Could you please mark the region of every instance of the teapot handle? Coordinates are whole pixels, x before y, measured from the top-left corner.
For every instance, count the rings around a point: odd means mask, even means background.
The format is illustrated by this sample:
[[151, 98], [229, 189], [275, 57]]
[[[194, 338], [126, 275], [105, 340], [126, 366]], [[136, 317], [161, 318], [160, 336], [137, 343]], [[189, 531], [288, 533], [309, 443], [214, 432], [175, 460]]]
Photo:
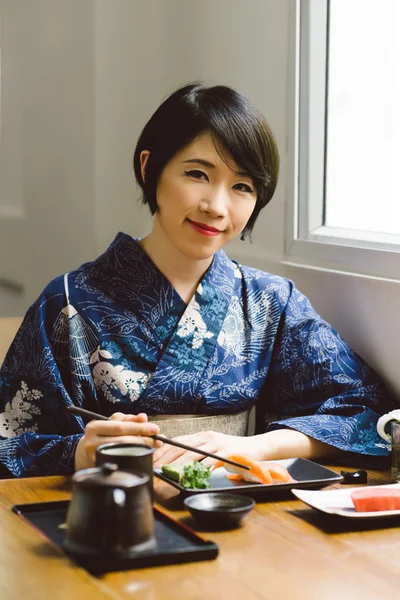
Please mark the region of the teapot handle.
[[105, 501], [105, 506], [107, 526], [106, 525], [105, 534], [103, 542], [103, 547], [107, 552], [116, 553], [122, 552], [124, 548], [123, 538], [124, 536], [124, 522], [126, 495], [125, 491], [120, 488], [113, 488], [107, 491]]

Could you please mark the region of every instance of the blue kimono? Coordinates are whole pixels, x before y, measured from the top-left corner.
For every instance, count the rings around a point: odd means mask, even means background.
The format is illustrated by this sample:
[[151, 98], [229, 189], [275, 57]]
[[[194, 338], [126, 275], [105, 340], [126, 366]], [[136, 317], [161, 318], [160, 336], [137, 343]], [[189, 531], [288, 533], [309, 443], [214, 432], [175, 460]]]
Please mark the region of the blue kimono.
[[52, 281], [29, 309], [0, 371], [0, 465], [15, 476], [68, 474], [73, 471], [75, 448], [84, 431], [83, 420], [67, 412], [66, 407], [73, 404], [108, 416], [115, 412], [159, 414], [210, 414], [235, 413], [257, 405], [257, 413], [270, 422], [262, 430], [291, 428], [343, 450], [366, 455], [385, 456], [389, 451], [388, 445], [376, 435], [376, 422], [380, 415], [394, 408], [393, 402], [379, 378], [313, 309], [306, 297], [297, 290], [291, 281], [231, 261], [222, 250], [217, 253], [188, 306], [133, 238], [121, 232], [105, 253], [96, 260]]

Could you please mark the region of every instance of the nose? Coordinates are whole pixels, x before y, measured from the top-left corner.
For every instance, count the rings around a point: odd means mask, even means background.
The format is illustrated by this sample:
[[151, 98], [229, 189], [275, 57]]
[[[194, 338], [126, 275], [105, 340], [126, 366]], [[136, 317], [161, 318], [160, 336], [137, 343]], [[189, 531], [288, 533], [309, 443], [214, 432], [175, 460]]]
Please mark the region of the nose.
[[200, 205], [200, 209], [214, 218], [222, 219], [222, 218], [226, 217], [228, 210], [228, 195], [226, 191], [221, 186], [216, 189], [208, 189], [207, 195], [201, 200]]

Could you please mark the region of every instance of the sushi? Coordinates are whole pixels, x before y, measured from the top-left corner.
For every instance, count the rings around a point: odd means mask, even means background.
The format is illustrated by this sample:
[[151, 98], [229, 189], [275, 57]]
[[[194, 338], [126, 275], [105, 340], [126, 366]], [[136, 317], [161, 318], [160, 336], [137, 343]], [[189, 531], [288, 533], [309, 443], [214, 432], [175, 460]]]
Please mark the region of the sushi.
[[400, 510], [400, 489], [393, 489], [372, 487], [371, 489], [365, 488], [358, 489], [351, 493], [351, 497], [353, 501], [356, 511], [364, 512]]
[[258, 461], [248, 456], [239, 455], [230, 455], [226, 457], [234, 461], [250, 467], [250, 470], [243, 469], [222, 461], [217, 461], [213, 469], [224, 467], [228, 472], [226, 476], [229, 479], [235, 481], [245, 481], [255, 483], [270, 484], [295, 482], [287, 470], [280, 464], [272, 462]]

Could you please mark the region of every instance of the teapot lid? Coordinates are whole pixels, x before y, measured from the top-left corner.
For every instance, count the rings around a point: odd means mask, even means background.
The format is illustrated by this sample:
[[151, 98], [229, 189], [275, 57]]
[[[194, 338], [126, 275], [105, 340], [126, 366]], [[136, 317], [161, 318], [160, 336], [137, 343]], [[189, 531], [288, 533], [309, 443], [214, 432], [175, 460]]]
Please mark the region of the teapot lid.
[[111, 463], [105, 463], [100, 467], [90, 468], [77, 471], [72, 478], [74, 483], [81, 484], [85, 486], [106, 487], [131, 488], [149, 481], [149, 476], [144, 473], [135, 474], [124, 471], [118, 469], [118, 465]]

